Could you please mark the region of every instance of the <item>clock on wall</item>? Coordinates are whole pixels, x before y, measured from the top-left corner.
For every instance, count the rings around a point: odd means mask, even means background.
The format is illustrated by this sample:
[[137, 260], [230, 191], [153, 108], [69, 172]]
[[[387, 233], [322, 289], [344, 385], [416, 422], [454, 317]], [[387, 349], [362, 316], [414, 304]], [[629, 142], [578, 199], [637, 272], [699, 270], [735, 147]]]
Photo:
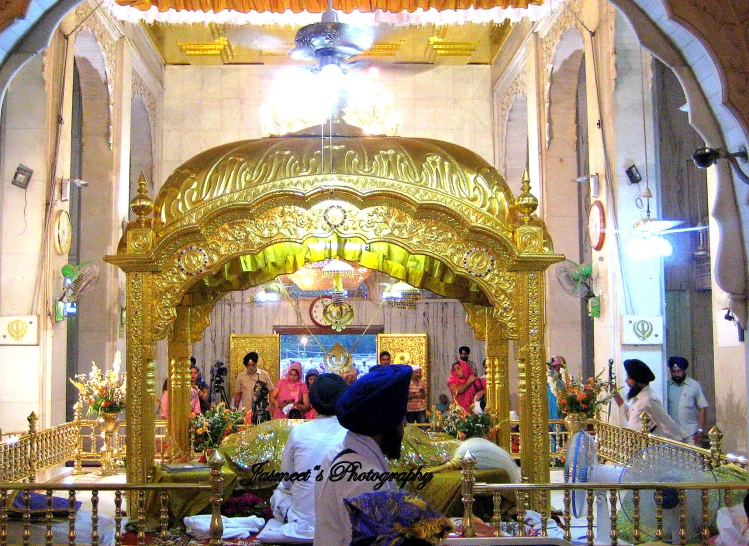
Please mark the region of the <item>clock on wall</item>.
[[595, 251], [600, 251], [603, 246], [605, 238], [605, 214], [603, 205], [600, 201], [596, 200], [591, 204], [588, 217], [588, 233], [590, 240], [590, 244]]
[[325, 320], [323, 315], [326, 306], [330, 305], [333, 299], [329, 296], [319, 296], [310, 303], [309, 312], [310, 318], [315, 325], [324, 328], [328, 328], [331, 326]]
[[72, 227], [69, 214], [66, 210], [59, 210], [56, 215], [54, 227], [54, 242], [56, 251], [60, 254], [67, 254], [71, 248], [72, 238]]

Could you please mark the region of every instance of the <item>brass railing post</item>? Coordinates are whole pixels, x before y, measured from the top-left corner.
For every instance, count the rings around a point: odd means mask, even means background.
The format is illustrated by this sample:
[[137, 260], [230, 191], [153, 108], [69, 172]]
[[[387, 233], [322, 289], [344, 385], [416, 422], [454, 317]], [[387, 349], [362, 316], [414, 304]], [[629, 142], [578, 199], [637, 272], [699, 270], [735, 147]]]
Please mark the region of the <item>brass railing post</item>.
[[38, 418], [33, 411], [27, 418], [29, 425], [29, 441], [28, 468], [29, 472], [28, 481], [31, 483], [35, 482], [37, 449], [36, 425]]
[[708, 435], [710, 442], [710, 452], [711, 464], [713, 468], [721, 467], [721, 443], [723, 436], [722, 432], [716, 425], [709, 430]]
[[210, 498], [212, 515], [210, 526], [210, 546], [219, 546], [222, 544], [223, 526], [220, 510], [222, 500], [223, 486], [223, 474], [221, 469], [225, 460], [216, 448], [210, 457], [209, 462], [211, 469], [209, 482], [212, 489]]
[[464, 506], [463, 525], [463, 537], [471, 538], [475, 536], [475, 532], [473, 514], [473, 505], [474, 501], [473, 492], [473, 488], [475, 484], [475, 467], [477, 460], [475, 456], [468, 450], [464, 455], [461, 461], [462, 468], [461, 472], [462, 476], [462, 501]]
[[641, 444], [641, 448], [645, 450], [649, 445], [651, 422], [650, 416], [646, 412], [642, 412], [639, 417], [641, 425], [641, 431], [642, 435]]
[[82, 462], [83, 440], [81, 435], [82, 427], [82, 404], [80, 395], [78, 401], [74, 406], [74, 421], [76, 425], [77, 437], [77, 442], [75, 456], [73, 475], [78, 475], [83, 474], [82, 466]]

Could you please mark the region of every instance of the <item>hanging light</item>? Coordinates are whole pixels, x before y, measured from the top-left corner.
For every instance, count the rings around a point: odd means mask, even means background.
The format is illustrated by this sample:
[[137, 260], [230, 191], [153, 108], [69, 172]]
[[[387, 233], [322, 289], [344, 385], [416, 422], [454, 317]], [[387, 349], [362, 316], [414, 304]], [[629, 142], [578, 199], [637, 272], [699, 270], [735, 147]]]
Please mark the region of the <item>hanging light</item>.
[[390, 286], [383, 294], [383, 299], [387, 300], [390, 305], [395, 308], [414, 310], [416, 309], [416, 305], [420, 299], [420, 291], [416, 288], [403, 281], [399, 281]]
[[348, 263], [336, 258], [333, 258], [323, 265], [322, 270], [323, 276], [330, 278], [335, 278], [336, 274], [342, 277], [351, 277], [355, 275], [354, 267]]

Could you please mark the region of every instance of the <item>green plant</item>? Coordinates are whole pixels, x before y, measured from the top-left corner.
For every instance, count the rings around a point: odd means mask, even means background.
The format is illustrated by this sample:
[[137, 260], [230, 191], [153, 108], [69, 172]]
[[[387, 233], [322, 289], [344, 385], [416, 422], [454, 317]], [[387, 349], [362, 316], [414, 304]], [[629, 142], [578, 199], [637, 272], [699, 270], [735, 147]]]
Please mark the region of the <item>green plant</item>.
[[204, 414], [197, 414], [190, 421], [190, 432], [193, 449], [197, 452], [201, 452], [206, 449], [214, 449], [219, 447], [223, 438], [230, 434], [237, 432], [239, 425], [245, 424], [245, 416], [244, 412], [238, 411], [232, 411], [226, 408], [223, 402], [210, 409]]
[[456, 403], [453, 403], [444, 415], [433, 407], [431, 414], [433, 417], [431, 429], [434, 431], [440, 431], [451, 435], [462, 441], [472, 437], [479, 437], [484, 438], [488, 436], [494, 424], [491, 415], [486, 411], [479, 414], [468, 412]]

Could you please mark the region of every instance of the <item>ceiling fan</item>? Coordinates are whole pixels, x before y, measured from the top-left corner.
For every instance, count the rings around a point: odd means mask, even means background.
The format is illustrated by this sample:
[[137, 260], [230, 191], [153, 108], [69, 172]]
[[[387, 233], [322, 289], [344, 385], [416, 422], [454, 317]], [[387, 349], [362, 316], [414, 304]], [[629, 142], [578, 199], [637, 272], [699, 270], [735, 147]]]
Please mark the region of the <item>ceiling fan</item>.
[[628, 230], [610, 229], [605, 231], [617, 233], [626, 233], [637, 236], [644, 241], [655, 241], [665, 235], [676, 233], [705, 230], [709, 227], [699, 222], [696, 226], [686, 227], [677, 227], [685, 222], [678, 220], [662, 220], [651, 214], [650, 204], [650, 200], [653, 196], [646, 179], [646, 187], [639, 196], [646, 199], [646, 209], [644, 217], [634, 222], [632, 228]]

